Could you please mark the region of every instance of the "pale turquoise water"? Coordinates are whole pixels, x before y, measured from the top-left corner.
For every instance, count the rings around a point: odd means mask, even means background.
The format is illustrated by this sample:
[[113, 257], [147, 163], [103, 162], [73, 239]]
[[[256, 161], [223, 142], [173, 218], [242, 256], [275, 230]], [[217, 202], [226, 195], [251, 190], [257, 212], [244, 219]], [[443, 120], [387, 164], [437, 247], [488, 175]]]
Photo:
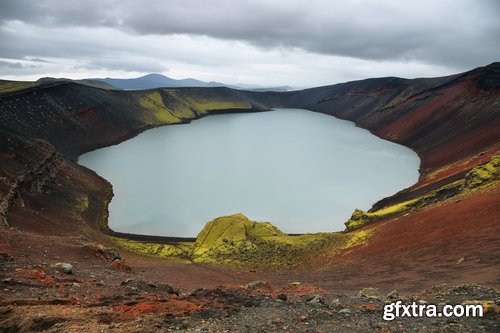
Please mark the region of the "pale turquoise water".
[[377, 201], [415, 183], [418, 179], [419, 159], [415, 152], [405, 147], [378, 138], [365, 130], [355, 127], [353, 123], [322, 114], [296, 109], [279, 109], [273, 112], [215, 115], [194, 121], [190, 124], [163, 127], [149, 130], [126, 142], [82, 155], [78, 163], [94, 170], [113, 184], [115, 196], [111, 202], [109, 224], [112, 229], [123, 232], [176, 236], [195, 236], [208, 221], [216, 217], [240, 212], [253, 220], [271, 222], [285, 232], [294, 233], [343, 230], [345, 222], [356, 208], [367, 210]]

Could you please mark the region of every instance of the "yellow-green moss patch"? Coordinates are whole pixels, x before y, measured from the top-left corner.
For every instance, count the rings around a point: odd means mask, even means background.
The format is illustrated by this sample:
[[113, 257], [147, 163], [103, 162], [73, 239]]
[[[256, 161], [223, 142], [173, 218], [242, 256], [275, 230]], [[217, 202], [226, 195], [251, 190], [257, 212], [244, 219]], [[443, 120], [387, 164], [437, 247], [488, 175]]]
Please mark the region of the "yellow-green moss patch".
[[410, 209], [420, 199], [414, 199], [384, 207], [384, 208], [371, 212], [366, 212], [356, 208], [351, 217], [345, 224], [348, 231], [356, 229], [368, 223], [381, 218], [399, 213], [404, 212]]
[[190, 90], [182, 89], [165, 89], [161, 91], [168, 98], [168, 106], [172, 113], [181, 118], [186, 119], [194, 118], [200, 115], [205, 115], [214, 111], [235, 110], [252, 110], [252, 105], [248, 102], [231, 95], [225, 96], [225, 99], [222, 99], [201, 93], [194, 93]]
[[500, 160], [500, 156], [493, 156], [489, 162], [485, 164], [474, 167], [465, 177], [465, 187], [469, 189], [476, 188], [499, 178], [499, 174]]
[[88, 209], [89, 205], [89, 199], [87, 194], [82, 193], [77, 195], [73, 197], [72, 202], [72, 214], [74, 218], [78, 220], [82, 220], [82, 213], [83, 213]]
[[348, 234], [349, 238], [343, 248], [346, 249], [356, 246], [364, 245], [367, 244], [368, 239], [372, 237], [373, 233], [373, 230], [358, 230], [360, 231], [355, 231]]
[[145, 123], [149, 125], [160, 124], [172, 124], [179, 123], [181, 120], [170, 112], [170, 110], [164, 105], [162, 97], [158, 91], [154, 91], [152, 92], [148, 92], [141, 95], [138, 101], [140, 106], [151, 112], [143, 113], [142, 118]]
[[493, 156], [489, 162], [475, 167], [468, 172], [464, 178], [445, 185], [436, 190], [427, 193], [414, 199], [409, 200], [387, 206], [372, 212], [367, 212], [357, 209], [353, 213], [350, 219], [345, 223], [347, 231], [351, 231], [361, 227], [367, 224], [385, 217], [405, 213], [413, 209], [419, 208], [429, 204], [441, 202], [459, 194], [466, 194], [471, 191], [482, 187], [499, 179], [500, 156]]
[[300, 258], [315, 252], [330, 242], [336, 236], [331, 233], [308, 234], [297, 236], [291, 236], [284, 233], [268, 222], [253, 222], [240, 213], [230, 216], [220, 217], [210, 221], [198, 235], [192, 254], [192, 260], [198, 262], [206, 262], [232, 264], [246, 264], [260, 266], [284, 266], [293, 265], [300, 261]]
[[0, 94], [5, 93], [13, 92], [24, 89], [35, 87], [39, 85], [37, 82], [19, 81], [14, 81], [0, 80]]
[[122, 238], [110, 237], [121, 248], [144, 255], [165, 258], [178, 258], [203, 263], [242, 265], [249, 267], [286, 267], [298, 265], [321, 256], [328, 256], [353, 247], [365, 244], [373, 234], [373, 230], [364, 230], [347, 233], [319, 233], [298, 235], [292, 236], [284, 233], [270, 223], [251, 221], [241, 213], [235, 215], [219, 217], [207, 223], [194, 242], [161, 244], [128, 240]]
[[193, 247], [193, 243], [187, 242], [183, 242], [167, 244], [160, 244], [148, 242], [144, 242], [128, 240], [123, 238], [111, 237], [114, 243], [115, 243], [120, 247], [129, 251], [137, 253], [144, 255], [152, 256], [164, 258], [183, 258], [187, 259], [191, 252]]

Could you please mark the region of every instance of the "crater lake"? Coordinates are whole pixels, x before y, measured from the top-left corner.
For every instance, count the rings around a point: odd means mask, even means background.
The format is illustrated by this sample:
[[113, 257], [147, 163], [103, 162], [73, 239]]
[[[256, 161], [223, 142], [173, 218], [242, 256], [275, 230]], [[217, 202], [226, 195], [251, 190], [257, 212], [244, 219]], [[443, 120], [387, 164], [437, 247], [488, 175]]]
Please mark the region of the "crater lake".
[[286, 233], [326, 232], [342, 230], [355, 208], [367, 210], [377, 201], [413, 184], [418, 180], [420, 160], [415, 152], [408, 148], [379, 138], [349, 122], [327, 115], [299, 109], [276, 109], [266, 112], [225, 114], [208, 116], [183, 125], [167, 126], [148, 130], [133, 138], [117, 145], [93, 151], [80, 156], [78, 163], [95, 171], [113, 184], [114, 196], [109, 206], [109, 227], [116, 231], [142, 234], [187, 237], [195, 237], [207, 222], [216, 217], [238, 213], [242, 213], [252, 220], [270, 222]]

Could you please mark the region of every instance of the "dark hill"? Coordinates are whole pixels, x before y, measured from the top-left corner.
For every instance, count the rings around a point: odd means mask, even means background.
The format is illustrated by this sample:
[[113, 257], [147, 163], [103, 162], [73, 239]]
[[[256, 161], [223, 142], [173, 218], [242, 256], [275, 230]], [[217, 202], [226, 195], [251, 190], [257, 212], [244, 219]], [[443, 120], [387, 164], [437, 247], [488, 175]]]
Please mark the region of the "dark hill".
[[100, 81], [120, 89], [129, 90], [140, 90], [164, 87], [213, 87], [226, 86], [222, 83], [214, 82], [206, 82], [190, 78], [186, 79], [175, 79], [159, 74], [149, 74], [141, 77], [128, 79], [107, 78], [101, 79], [92, 79], [92, 81]]

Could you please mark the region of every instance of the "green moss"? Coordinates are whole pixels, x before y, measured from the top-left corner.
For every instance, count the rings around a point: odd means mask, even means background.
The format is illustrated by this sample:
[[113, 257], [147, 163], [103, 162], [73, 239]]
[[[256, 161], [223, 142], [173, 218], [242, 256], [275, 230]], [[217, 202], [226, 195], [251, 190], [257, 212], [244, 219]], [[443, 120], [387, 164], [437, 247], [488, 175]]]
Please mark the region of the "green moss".
[[76, 204], [77, 209], [81, 211], [82, 212], [88, 209], [89, 205], [89, 200], [87, 195], [85, 194], [83, 194], [79, 196]]
[[315, 259], [319, 256], [330, 256], [346, 249], [364, 244], [372, 236], [372, 231], [360, 231], [349, 233], [325, 233], [307, 234], [296, 236], [287, 235], [268, 222], [253, 222], [240, 213], [235, 215], [220, 217], [207, 223], [194, 242], [162, 244], [135, 241], [111, 237], [114, 243], [123, 249], [144, 255], [165, 258], [178, 258], [203, 263], [238, 265], [244, 265], [248, 267], [287, 267], [301, 264]]
[[193, 243], [188, 242], [184, 242], [168, 244], [159, 244], [155, 243], [134, 241], [121, 238], [111, 237], [114, 243], [116, 243], [120, 247], [129, 251], [145, 255], [166, 258], [188, 258], [191, 251], [193, 247]]
[[253, 222], [241, 214], [216, 218], [209, 222], [200, 233], [197, 238], [192, 254], [192, 260], [198, 262], [234, 264], [243, 264], [255, 266], [287, 266], [296, 264], [304, 257], [326, 246], [336, 235], [329, 233], [308, 234], [297, 236], [291, 236], [284, 233], [268, 222]]
[[181, 120], [170, 112], [170, 110], [164, 105], [162, 97], [158, 91], [154, 91], [145, 93], [139, 97], [138, 102], [140, 106], [150, 112], [144, 112], [142, 115], [142, 119], [145, 123], [149, 125], [164, 124], [172, 124], [179, 123]]
[[192, 89], [158, 89], [153, 91], [140, 91], [134, 92], [135, 100], [142, 110], [141, 119], [146, 125], [156, 125], [175, 124], [191, 120], [203, 115], [216, 111], [220, 111], [232, 109], [251, 110], [253, 106], [248, 102], [235, 95], [224, 95], [217, 97], [205, 94], [202, 90]]
[[465, 189], [471, 189], [476, 188], [498, 179], [499, 175], [500, 160], [500, 156], [493, 156], [489, 162], [485, 164], [474, 167], [471, 171], [469, 171], [465, 177]]
[[210, 111], [215, 111], [231, 109], [251, 109], [251, 105], [247, 102], [237, 101], [221, 101], [213, 100], [199, 99], [189, 98], [188, 101], [195, 110], [202, 114], [210, 113]]
[[83, 213], [88, 209], [89, 205], [89, 199], [87, 195], [87, 194], [82, 193], [84, 194], [80, 194], [73, 198], [71, 202], [72, 206], [72, 215], [75, 219], [82, 220], [82, 213]]
[[347, 232], [348, 231], [354, 230], [363, 226], [372, 221], [373, 221], [373, 219], [368, 213], [364, 211], [359, 209], [355, 209], [349, 220], [345, 223]]
[[356, 208], [349, 220], [345, 223], [347, 231], [351, 231], [359, 228], [367, 224], [388, 216], [405, 213], [413, 209], [421, 207], [430, 204], [440, 202], [456, 195], [461, 194], [465, 194], [470, 191], [488, 184], [499, 179], [500, 156], [493, 156], [489, 162], [475, 167], [463, 177], [465, 178], [443, 186], [435, 190], [413, 199], [387, 206], [372, 212], [365, 212]]
[[367, 212], [357, 209], [356, 208], [351, 217], [345, 224], [348, 231], [354, 230], [363, 226], [366, 224], [384, 217], [405, 212], [414, 207], [415, 203], [420, 199], [413, 199], [385, 207], [381, 209], [371, 212]]
[[24, 89], [38, 86], [39, 84], [36, 82], [15, 81], [12, 81], [0, 80], [0, 94], [6, 93], [13, 92]]
[[196, 89], [192, 90], [184, 89], [166, 89], [162, 91], [168, 94], [175, 99], [182, 102], [185, 107], [199, 114], [205, 114], [215, 110], [238, 109], [251, 109], [252, 107], [250, 103], [236, 95], [231, 94], [227, 94], [217, 97], [211, 94], [207, 94], [202, 90]]
[[368, 239], [372, 237], [373, 233], [373, 230], [359, 230], [361, 231], [357, 231], [349, 233], [349, 238], [343, 248], [346, 249], [353, 247], [367, 244]]
[[214, 254], [220, 255], [233, 252], [235, 248], [244, 248], [247, 250], [255, 248], [253, 241], [259, 239], [263, 240], [267, 238], [278, 236], [285, 236], [282, 232], [269, 223], [259, 223], [251, 221], [242, 214], [237, 214], [229, 216], [220, 217], [208, 222], [199, 234], [195, 243], [193, 254], [194, 259], [207, 260]]
[[411, 207], [419, 199], [413, 199], [411, 200], [410, 200], [399, 203], [389, 206], [383, 208], [373, 212], [367, 213], [371, 216], [377, 216], [377, 217], [390, 215], [396, 213], [404, 211]]

